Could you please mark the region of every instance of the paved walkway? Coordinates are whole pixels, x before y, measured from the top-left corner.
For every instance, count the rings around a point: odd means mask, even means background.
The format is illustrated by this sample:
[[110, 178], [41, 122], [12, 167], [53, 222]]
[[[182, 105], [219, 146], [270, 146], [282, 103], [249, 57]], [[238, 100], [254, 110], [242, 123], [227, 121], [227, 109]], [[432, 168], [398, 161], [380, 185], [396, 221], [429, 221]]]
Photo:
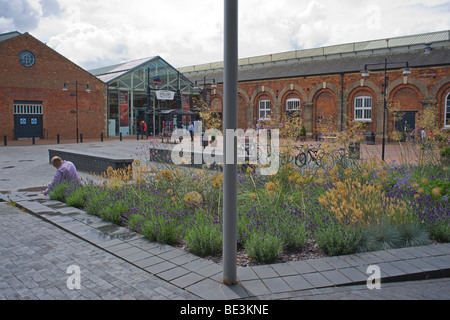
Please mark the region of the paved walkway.
[[[386, 299], [388, 290], [369, 290], [366, 282], [373, 273], [366, 270], [373, 264], [380, 268], [382, 288], [391, 282], [446, 278], [450, 278], [450, 244], [446, 244], [418, 247], [286, 263], [246, 267], [238, 267], [239, 284], [232, 286], [222, 285], [222, 266], [173, 247], [151, 242], [129, 230], [104, 221], [83, 211], [43, 197], [35, 192], [14, 192], [5, 200], [12, 201], [35, 217], [1, 204], [2, 246], [0, 250], [2, 277], [6, 277], [6, 288], [0, 287], [4, 299], [16, 298], [95, 299], [130, 298], [143, 299], [148, 298], [225, 300], [240, 299], [270, 299], [349, 298]], [[418, 288], [422, 295], [409, 295], [410, 290], [403, 291], [397, 286], [388, 286], [398, 298], [419, 298], [448, 299], [450, 295], [449, 279], [430, 285], [441, 289], [428, 293]], [[71, 265], [80, 266], [82, 278], [80, 294], [68, 291], [64, 282], [68, 277], [64, 271]], [[356, 286], [350, 290], [341, 286]], [[45, 284], [43, 291], [39, 281]]]
[[[85, 212], [39, 195], [40, 187], [53, 177], [54, 170], [48, 163], [48, 146], [0, 147], [0, 299], [167, 299], [174, 300], [293, 299], [373, 299], [377, 300], [408, 299], [439, 299], [446, 300], [450, 298], [450, 244], [390, 250], [385, 251], [261, 266], [238, 267], [239, 284], [233, 286], [222, 285], [222, 266], [173, 247], [150, 242], [141, 236], [126, 229], [104, 221]], [[122, 154], [136, 150], [140, 145], [130, 143], [110, 142], [102, 145], [95, 143], [66, 146], [72, 148], [91, 148], [95, 150], [120, 150]], [[381, 273], [381, 290], [369, 290], [366, 283], [369, 277], [368, 266], [378, 266]], [[67, 281], [71, 275], [66, 269], [71, 266], [79, 267], [81, 290], [70, 290]], [[19, 208], [12, 207], [3, 202], [15, 203]]]
[[[180, 300], [185, 299], [194, 300], [198, 297], [174, 286], [135, 266], [122, 259], [84, 241], [70, 233], [36, 217], [4, 203], [0, 203], [0, 300], [88, 300], [111, 299], [132, 300], [137, 299]], [[80, 290], [75, 289], [71, 280], [67, 286], [68, 278], [74, 275], [73, 270], [67, 273], [69, 266], [78, 266], [80, 271]]]

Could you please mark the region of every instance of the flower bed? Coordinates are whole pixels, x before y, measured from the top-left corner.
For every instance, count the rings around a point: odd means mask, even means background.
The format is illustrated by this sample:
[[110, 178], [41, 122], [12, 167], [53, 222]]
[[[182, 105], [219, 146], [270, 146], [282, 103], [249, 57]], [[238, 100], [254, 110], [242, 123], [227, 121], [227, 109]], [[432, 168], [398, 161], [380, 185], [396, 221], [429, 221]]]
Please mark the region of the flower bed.
[[[273, 176], [259, 176], [257, 168], [243, 165], [238, 176], [238, 247], [253, 261], [259, 263], [271, 263], [283, 255], [299, 253], [312, 246], [317, 247], [327, 255], [337, 255], [393, 248], [425, 245], [433, 242], [450, 242], [450, 207], [449, 202], [450, 186], [448, 168], [438, 165], [423, 165], [409, 166], [383, 164], [375, 160], [354, 162], [338, 165], [329, 170], [314, 168], [302, 170], [289, 164], [283, 167]], [[207, 170], [197, 170], [175, 167], [160, 169], [135, 162], [134, 172], [109, 170], [107, 178], [103, 184], [88, 183], [78, 189], [62, 183], [51, 192], [51, 198], [64, 201], [69, 205], [81, 208], [106, 220], [125, 226], [142, 234], [150, 240], [173, 245], [182, 245], [189, 251], [202, 256], [219, 256], [222, 249], [222, 172]]]

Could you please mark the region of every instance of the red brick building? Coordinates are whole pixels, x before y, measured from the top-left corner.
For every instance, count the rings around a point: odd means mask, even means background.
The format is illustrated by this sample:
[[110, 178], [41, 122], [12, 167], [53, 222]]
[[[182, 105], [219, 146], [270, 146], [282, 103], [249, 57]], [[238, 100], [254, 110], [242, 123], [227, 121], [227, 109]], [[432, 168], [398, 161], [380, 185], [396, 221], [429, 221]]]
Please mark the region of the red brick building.
[[[280, 122], [285, 120], [290, 111], [299, 110], [309, 137], [314, 137], [319, 134], [320, 123], [335, 127], [339, 131], [344, 131], [353, 120], [366, 123], [367, 130], [375, 133], [378, 140], [383, 136], [384, 84], [387, 83], [386, 98], [388, 111], [386, 115], [386, 131], [389, 136], [394, 130], [409, 133], [418, 128], [419, 119], [426, 107], [436, 111], [436, 123], [439, 128], [450, 128], [450, 31], [444, 31], [382, 40], [370, 41], [276, 54], [239, 60], [239, 83], [238, 124], [240, 128], [254, 127], [258, 120], [270, 118]], [[179, 69], [183, 74], [193, 81], [201, 82], [205, 79], [213, 79], [219, 86], [212, 90], [211, 105], [216, 112], [223, 112], [223, 62], [218, 62]], [[369, 77], [362, 76], [366, 67]], [[387, 62], [385, 78], [385, 60]]]
[[28, 138], [32, 137], [46, 139], [53, 139], [60, 135], [61, 140], [68, 139], [75, 139], [77, 130], [84, 138], [97, 137], [106, 132], [106, 87], [104, 83], [86, 71], [27, 33], [12, 32], [0, 35], [0, 136], [9, 139]]

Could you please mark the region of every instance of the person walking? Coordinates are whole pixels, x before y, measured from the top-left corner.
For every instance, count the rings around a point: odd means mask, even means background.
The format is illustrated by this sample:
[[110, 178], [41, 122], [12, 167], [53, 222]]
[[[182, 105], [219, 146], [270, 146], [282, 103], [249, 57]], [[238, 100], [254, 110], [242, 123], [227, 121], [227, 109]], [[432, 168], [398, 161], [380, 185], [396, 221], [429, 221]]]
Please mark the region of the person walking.
[[191, 138], [191, 142], [195, 141], [194, 140], [194, 126], [193, 122], [191, 122], [188, 128]]
[[68, 161], [64, 161], [59, 157], [56, 156], [51, 159], [51, 163], [57, 170], [53, 179], [48, 188], [42, 191], [42, 195], [48, 195], [51, 190], [57, 185], [64, 182], [70, 182], [76, 185], [81, 185], [82, 183], [75, 166], [72, 162]]
[[148, 139], [147, 128], [147, 123], [146, 125], [145, 121], [141, 121], [140, 124], [141, 138], [142, 140], [145, 132], [145, 134], [147, 139]]

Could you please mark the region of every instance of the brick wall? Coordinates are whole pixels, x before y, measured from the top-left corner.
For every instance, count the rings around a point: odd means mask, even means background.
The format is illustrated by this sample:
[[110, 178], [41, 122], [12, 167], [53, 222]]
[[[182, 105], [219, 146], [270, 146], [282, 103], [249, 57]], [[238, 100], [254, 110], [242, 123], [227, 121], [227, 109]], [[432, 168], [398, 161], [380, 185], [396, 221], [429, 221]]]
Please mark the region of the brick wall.
[[[371, 72], [371, 76], [365, 79], [361, 79], [361, 73], [350, 73], [343, 76], [339, 74], [333, 75], [313, 76], [282, 79], [273, 79], [254, 81], [245, 81], [239, 82], [239, 128], [247, 128], [250, 124], [255, 125], [258, 114], [258, 104], [261, 99], [271, 100], [272, 106], [272, 116], [279, 121], [286, 119], [286, 99], [291, 98], [299, 98], [301, 102], [301, 113], [309, 136], [315, 136], [318, 132], [318, 121], [325, 119], [340, 130], [341, 126], [346, 129], [354, 119], [354, 110], [355, 98], [359, 96], [368, 96], [372, 98], [372, 121], [366, 121], [366, 130], [375, 132], [378, 140], [382, 139], [382, 131], [384, 72]], [[424, 107], [431, 107], [436, 109], [438, 127], [444, 127], [444, 116], [445, 100], [450, 91], [450, 66], [419, 68], [412, 69], [412, 74], [406, 77], [402, 75], [402, 70], [388, 71], [389, 80], [387, 91], [388, 106], [396, 103], [401, 111], [417, 111], [417, 118], [421, 115]], [[388, 113], [388, 120], [389, 126], [393, 127], [392, 115]], [[216, 95], [221, 95], [223, 88], [220, 84], [216, 91]], [[242, 106], [247, 106], [246, 118]]]
[[[87, 84], [92, 92], [86, 93], [86, 85], [78, 85], [78, 122], [79, 132], [85, 137], [100, 137], [101, 132], [106, 133], [106, 87], [104, 83], [27, 33], [0, 43], [0, 55], [1, 59], [0, 70], [0, 136], [7, 136], [9, 140], [14, 138], [14, 117], [13, 106], [15, 100], [28, 101], [41, 101], [43, 106], [43, 126], [45, 138], [54, 139], [58, 133], [62, 139], [74, 139], [76, 135], [76, 114], [70, 111], [76, 109], [75, 84], [67, 86], [68, 91], [62, 91], [65, 82]], [[28, 68], [21, 65], [18, 56], [24, 50], [32, 51], [36, 58], [36, 62], [34, 66]]]

